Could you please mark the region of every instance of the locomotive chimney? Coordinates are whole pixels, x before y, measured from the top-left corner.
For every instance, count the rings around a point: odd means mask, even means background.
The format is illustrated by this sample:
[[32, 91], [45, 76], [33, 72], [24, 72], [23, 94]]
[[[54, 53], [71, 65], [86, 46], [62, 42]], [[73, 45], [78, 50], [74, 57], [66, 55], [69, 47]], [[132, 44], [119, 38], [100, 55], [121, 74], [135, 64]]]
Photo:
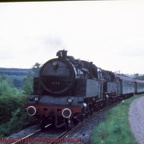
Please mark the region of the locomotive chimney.
[[67, 56], [67, 51], [65, 50], [59, 50], [56, 55], [57, 56], [60, 58], [66, 58]]

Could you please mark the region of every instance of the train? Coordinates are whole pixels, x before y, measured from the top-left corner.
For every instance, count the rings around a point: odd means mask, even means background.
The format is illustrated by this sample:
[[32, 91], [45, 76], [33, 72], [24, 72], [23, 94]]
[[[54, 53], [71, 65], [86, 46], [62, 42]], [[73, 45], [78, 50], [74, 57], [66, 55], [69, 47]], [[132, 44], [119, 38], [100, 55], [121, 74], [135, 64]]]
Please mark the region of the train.
[[28, 97], [26, 106], [27, 114], [35, 117], [39, 119], [40, 128], [43, 130], [47, 123], [52, 123], [55, 127], [59, 128], [65, 126], [69, 129], [72, 129], [73, 126], [91, 115], [92, 113], [97, 111], [116, 102], [130, 97], [135, 94], [144, 92], [144, 80], [139, 80], [135, 79], [106, 70], [102, 69], [98, 67], [92, 62], [87, 61], [78, 59], [76, 59], [72, 56], [67, 55], [67, 50], [59, 50], [56, 54], [57, 57], [49, 60], [41, 66], [38, 77], [34, 77], [33, 88], [33, 92]]

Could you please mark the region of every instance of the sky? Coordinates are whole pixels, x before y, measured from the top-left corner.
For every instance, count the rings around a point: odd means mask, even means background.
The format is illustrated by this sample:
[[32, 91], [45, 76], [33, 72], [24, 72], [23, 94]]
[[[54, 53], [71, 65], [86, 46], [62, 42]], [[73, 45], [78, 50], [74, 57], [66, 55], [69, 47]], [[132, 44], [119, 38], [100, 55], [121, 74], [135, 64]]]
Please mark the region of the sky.
[[26, 2], [0, 3], [0, 67], [13, 68], [31, 68], [36, 62], [43, 64], [50, 59], [55, 58], [58, 50], [64, 49], [68, 51], [68, 55], [72, 55], [77, 59], [92, 61], [97, 66], [103, 69], [127, 74], [136, 74], [134, 73], [144, 74], [144, 64], [143, 66], [144, 58], [144, 1], [126, 1], [78, 1], [72, 2], [68, 1], [62, 2]]

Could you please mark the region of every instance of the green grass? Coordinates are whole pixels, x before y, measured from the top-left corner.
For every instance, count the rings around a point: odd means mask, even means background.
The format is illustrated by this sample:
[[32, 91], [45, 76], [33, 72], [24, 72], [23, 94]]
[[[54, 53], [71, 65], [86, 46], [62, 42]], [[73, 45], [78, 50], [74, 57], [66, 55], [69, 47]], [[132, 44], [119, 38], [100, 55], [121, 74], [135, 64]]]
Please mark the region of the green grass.
[[123, 105], [122, 103], [118, 104], [118, 105], [108, 112], [104, 119], [98, 126], [94, 128], [93, 133], [91, 139], [91, 144], [137, 144], [130, 129], [130, 126], [128, 120], [128, 113], [130, 105], [134, 99], [138, 98], [139, 97], [143, 95], [137, 95], [133, 97], [124, 101], [126, 102]]

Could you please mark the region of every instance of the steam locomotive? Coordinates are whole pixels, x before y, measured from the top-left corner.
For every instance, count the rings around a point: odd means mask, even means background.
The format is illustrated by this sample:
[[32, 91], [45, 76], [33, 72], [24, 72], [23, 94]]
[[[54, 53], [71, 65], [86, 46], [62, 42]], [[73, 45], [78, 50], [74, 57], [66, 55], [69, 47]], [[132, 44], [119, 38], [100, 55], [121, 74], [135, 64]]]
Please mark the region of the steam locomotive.
[[42, 130], [48, 122], [52, 123], [55, 127], [59, 128], [65, 126], [70, 130], [73, 126], [73, 125], [81, 121], [90, 115], [94, 112], [99, 110], [106, 106], [108, 106], [117, 101], [123, 99], [130, 97], [136, 93], [140, 93], [144, 92], [144, 81], [140, 80], [136, 80], [131, 78], [113, 73], [114, 72], [104, 70], [98, 67], [91, 62], [86, 61], [82, 60], [76, 59], [72, 56], [68, 56], [66, 50], [61, 50], [57, 52], [58, 58], [55, 58], [48, 61], [40, 68], [39, 75], [38, 77], [34, 77], [33, 92], [28, 98], [28, 103], [27, 101], [26, 107], [28, 115], [33, 116], [39, 118], [40, 124]]

